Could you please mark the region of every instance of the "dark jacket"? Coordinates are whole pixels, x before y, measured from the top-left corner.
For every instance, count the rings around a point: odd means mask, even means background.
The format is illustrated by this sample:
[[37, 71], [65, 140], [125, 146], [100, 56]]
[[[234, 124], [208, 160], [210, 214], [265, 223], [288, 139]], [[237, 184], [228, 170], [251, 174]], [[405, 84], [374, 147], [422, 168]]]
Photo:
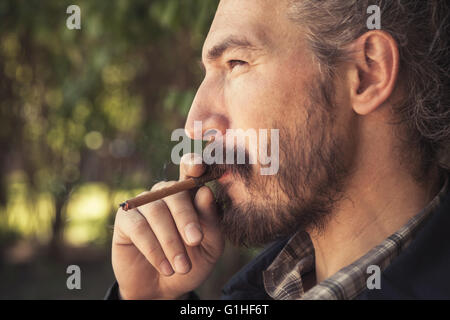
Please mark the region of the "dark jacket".
[[[381, 273], [381, 289], [364, 290], [356, 299], [450, 299], [450, 191], [436, 210], [425, 222], [410, 245]], [[240, 299], [244, 300], [271, 299], [266, 293], [263, 284], [262, 273], [271, 263], [286, 243], [288, 239], [282, 239], [271, 245], [235, 275], [231, 279], [222, 290], [222, 299]], [[106, 299], [117, 299], [117, 284], [108, 293]], [[195, 298], [195, 294], [191, 294], [191, 298]]]

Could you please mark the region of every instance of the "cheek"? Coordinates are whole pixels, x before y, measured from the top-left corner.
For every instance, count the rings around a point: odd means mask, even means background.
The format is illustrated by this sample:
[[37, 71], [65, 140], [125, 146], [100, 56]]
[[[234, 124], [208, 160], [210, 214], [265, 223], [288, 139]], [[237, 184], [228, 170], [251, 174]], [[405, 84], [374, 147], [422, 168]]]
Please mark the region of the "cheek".
[[294, 76], [298, 73], [292, 71], [284, 70], [278, 66], [266, 67], [260, 66], [227, 82], [224, 89], [225, 102], [231, 119], [231, 124], [233, 128], [240, 128], [271, 129], [274, 122], [284, 122], [294, 118], [299, 110], [295, 110], [301, 99], [302, 80]]
[[[226, 83], [224, 90], [225, 104], [227, 108], [230, 122], [230, 127], [235, 129], [239, 128], [244, 130], [253, 129], [257, 130], [258, 148], [246, 148], [253, 159], [259, 159], [259, 145], [261, 137], [259, 129], [268, 129], [267, 133], [270, 134], [270, 129], [279, 129], [279, 142], [268, 140], [275, 145], [284, 139], [283, 135], [286, 131], [291, 132], [297, 129], [296, 125], [304, 122], [305, 115], [302, 107], [302, 91], [297, 88], [304, 88], [302, 79], [294, 78], [284, 70], [280, 70], [279, 66], [275, 67], [271, 70], [267, 68], [253, 71], [242, 75]], [[234, 195], [238, 195], [240, 191], [233, 189]], [[268, 155], [271, 151], [269, 150], [264, 153]]]

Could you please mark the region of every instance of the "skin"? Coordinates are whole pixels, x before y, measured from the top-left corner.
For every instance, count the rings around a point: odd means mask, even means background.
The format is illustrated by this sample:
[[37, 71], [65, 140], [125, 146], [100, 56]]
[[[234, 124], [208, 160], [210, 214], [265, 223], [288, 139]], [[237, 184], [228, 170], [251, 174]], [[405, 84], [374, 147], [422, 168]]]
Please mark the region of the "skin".
[[[309, 286], [325, 279], [361, 256], [398, 229], [425, 206], [438, 191], [436, 173], [432, 172], [426, 182], [418, 183], [411, 175], [411, 166], [402, 162], [403, 157], [399, 156], [399, 140], [392, 125], [391, 107], [402, 95], [397, 81], [399, 60], [396, 42], [384, 31], [369, 31], [351, 44], [353, 61], [338, 65], [335, 85], [337, 94], [335, 98], [336, 118], [335, 133], [348, 141], [343, 150], [352, 164], [352, 174], [346, 181], [343, 200], [335, 205], [331, 218], [322, 232], [313, 229], [307, 230], [314, 244], [316, 255], [316, 277]], [[193, 138], [194, 121], [202, 121], [204, 133], [213, 128], [225, 134], [226, 129], [273, 128], [274, 123], [283, 123], [290, 131], [306, 121], [305, 113], [296, 102], [305, 100], [307, 83], [320, 71], [312, 53], [307, 47], [302, 29], [286, 18], [286, 1], [256, 0], [222, 0], [204, 45], [202, 60], [205, 66], [206, 76], [197, 93], [186, 123], [186, 132]], [[183, 298], [187, 292], [195, 289], [207, 278], [223, 251], [224, 239], [220, 231], [213, 195], [209, 187], [203, 187], [193, 196], [187, 191], [127, 212], [117, 210], [112, 249], [112, 262], [122, 299], [168, 299]], [[219, 182], [229, 184], [228, 194], [236, 202], [246, 202], [248, 198], [244, 183], [226, 175]], [[191, 155], [186, 155], [180, 168], [180, 180], [190, 176], [200, 176], [205, 168], [201, 165], [194, 165]], [[186, 226], [198, 226], [197, 239], [188, 242]], [[184, 254], [187, 265], [176, 265], [175, 257]], [[158, 188], [174, 182], [162, 182], [152, 188]], [[165, 273], [162, 263], [167, 265]]]

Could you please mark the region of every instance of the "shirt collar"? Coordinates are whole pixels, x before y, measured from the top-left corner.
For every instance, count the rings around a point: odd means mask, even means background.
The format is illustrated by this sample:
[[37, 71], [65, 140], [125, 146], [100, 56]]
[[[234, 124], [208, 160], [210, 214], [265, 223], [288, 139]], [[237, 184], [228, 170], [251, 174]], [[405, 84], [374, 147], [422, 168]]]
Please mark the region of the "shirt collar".
[[268, 295], [277, 300], [294, 299], [353, 299], [366, 288], [367, 277], [371, 275], [366, 272], [369, 265], [376, 265], [383, 271], [412, 241], [419, 228], [441, 202], [448, 190], [448, 177], [446, 177], [444, 184], [440, 191], [428, 205], [396, 232], [387, 238], [380, 244], [372, 249], [366, 254], [351, 264], [343, 268], [329, 278], [316, 285], [305, 293], [302, 279], [308, 272], [314, 272], [315, 263], [314, 258], [314, 247], [308, 234], [303, 231], [298, 232], [290, 238], [288, 242], [271, 264], [263, 273], [264, 286]]

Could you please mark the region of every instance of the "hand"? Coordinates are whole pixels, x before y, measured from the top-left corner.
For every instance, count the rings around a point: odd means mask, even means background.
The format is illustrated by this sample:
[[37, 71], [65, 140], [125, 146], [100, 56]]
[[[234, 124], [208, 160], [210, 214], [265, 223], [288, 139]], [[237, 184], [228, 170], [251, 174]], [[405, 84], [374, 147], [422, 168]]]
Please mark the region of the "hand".
[[[195, 289], [207, 278], [218, 259], [222, 255], [224, 247], [224, 240], [219, 228], [217, 212], [212, 191], [208, 187], [202, 186], [193, 197], [190, 191], [182, 192], [126, 212], [120, 208], [116, 215], [112, 245], [112, 265], [119, 287], [121, 297], [125, 299], [176, 299]], [[193, 154], [183, 156], [180, 167], [180, 181], [189, 177], [197, 177], [202, 175], [205, 169], [204, 165], [193, 164]], [[152, 190], [171, 185], [176, 182], [161, 182], [153, 186]]]

